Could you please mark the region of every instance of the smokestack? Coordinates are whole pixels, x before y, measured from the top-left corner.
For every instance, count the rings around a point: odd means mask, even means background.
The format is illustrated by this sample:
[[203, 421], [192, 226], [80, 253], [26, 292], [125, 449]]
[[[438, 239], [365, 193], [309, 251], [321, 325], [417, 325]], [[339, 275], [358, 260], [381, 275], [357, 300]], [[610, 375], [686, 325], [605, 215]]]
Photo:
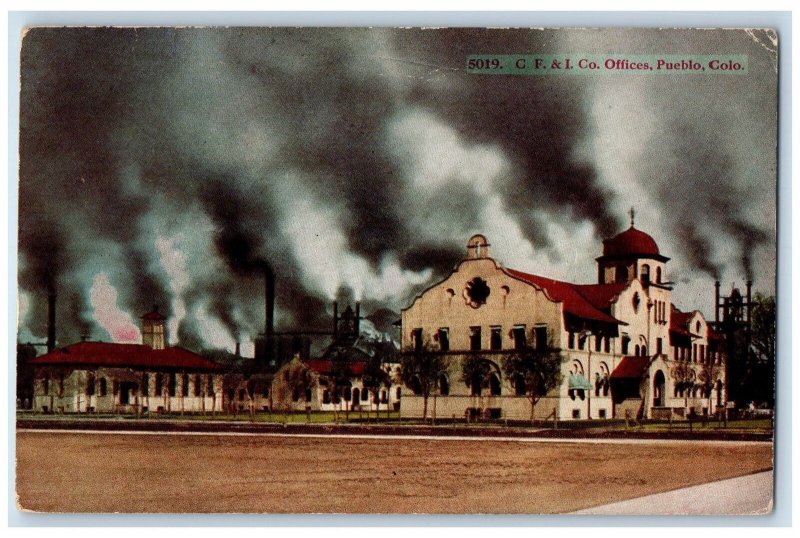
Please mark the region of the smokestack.
[[752, 281], [747, 279], [746, 284], [746, 292], [747, 316], [748, 332], [751, 320], [751, 308], [752, 310], [751, 301], [751, 291]]
[[237, 341], [235, 345], [235, 355], [237, 359], [241, 357], [241, 355], [240, 342]]
[[51, 352], [55, 349], [56, 339], [56, 294], [54, 286], [48, 289], [48, 314], [47, 337], [47, 353]]
[[268, 341], [274, 332], [274, 321], [275, 289], [275, 277], [272, 269], [268, 264], [265, 270], [265, 336]]
[[333, 337], [335, 341], [338, 337], [338, 304], [335, 300], [333, 303]]
[[715, 325], [718, 331], [719, 330], [719, 326], [720, 318], [719, 320], [720, 302], [720, 282], [718, 279], [715, 283]]
[[360, 312], [360, 301], [356, 301], [355, 316], [355, 333], [357, 337], [360, 333], [360, 319], [361, 321]]

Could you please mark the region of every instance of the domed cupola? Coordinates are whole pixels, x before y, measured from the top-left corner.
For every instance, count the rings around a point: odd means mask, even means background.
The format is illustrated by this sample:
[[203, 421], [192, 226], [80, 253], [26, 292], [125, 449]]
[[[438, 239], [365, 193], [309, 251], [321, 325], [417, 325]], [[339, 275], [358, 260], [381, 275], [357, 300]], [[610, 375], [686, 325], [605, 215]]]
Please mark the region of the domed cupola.
[[603, 257], [650, 257], [664, 262], [669, 259], [661, 255], [658, 247], [655, 241], [650, 235], [635, 228], [632, 224], [630, 228], [609, 239], [603, 240]]
[[625, 282], [639, 278], [646, 286], [653, 282], [661, 284], [666, 277], [664, 273], [665, 269], [664, 264], [670, 259], [661, 254], [656, 241], [648, 234], [635, 228], [633, 219], [634, 213], [631, 209], [631, 226], [626, 230], [610, 238], [603, 241], [603, 255], [595, 259], [598, 263], [598, 283]]

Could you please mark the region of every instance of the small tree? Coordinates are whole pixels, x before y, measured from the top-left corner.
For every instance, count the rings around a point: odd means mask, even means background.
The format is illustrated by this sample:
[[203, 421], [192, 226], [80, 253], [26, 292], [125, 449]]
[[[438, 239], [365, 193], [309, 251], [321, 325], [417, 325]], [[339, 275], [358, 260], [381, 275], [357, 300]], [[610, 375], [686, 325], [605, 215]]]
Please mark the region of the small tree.
[[[382, 340], [368, 340], [363, 343], [368, 351], [369, 358], [366, 363], [364, 371], [362, 375], [362, 384], [365, 390], [372, 395], [373, 401], [380, 403], [379, 397], [381, 388], [386, 388], [387, 392], [391, 386], [392, 382], [390, 373], [387, 369], [386, 365], [396, 362], [398, 354], [393, 342]], [[388, 398], [387, 400], [387, 418], [388, 416]]]
[[[340, 404], [344, 397], [343, 390], [352, 387], [352, 381], [353, 375], [350, 355], [344, 350], [338, 350], [331, 355], [331, 368], [326, 377], [333, 404]], [[346, 419], [349, 419], [349, 399], [345, 399], [344, 405]], [[336, 407], [334, 407], [334, 416], [336, 420]]]
[[688, 402], [689, 394], [694, 385], [694, 382], [697, 377], [694, 368], [685, 362], [680, 362], [673, 367], [670, 372], [671, 376], [675, 382], [675, 386], [685, 393], [685, 407], [688, 408]]
[[535, 407], [539, 400], [549, 392], [560, 385], [563, 379], [562, 368], [563, 359], [560, 349], [554, 348], [549, 345], [535, 348], [527, 346], [508, 355], [504, 363], [504, 373], [508, 379], [514, 380], [519, 378], [523, 380], [524, 391], [531, 405], [531, 423], [535, 418]]
[[291, 402], [295, 402], [295, 395], [298, 395], [298, 399], [306, 400], [306, 393], [316, 387], [317, 381], [315, 374], [305, 363], [300, 360], [298, 356], [296, 356], [286, 367], [284, 378], [288, 392], [287, 405], [287, 411], [291, 406]]
[[401, 356], [400, 365], [400, 378], [404, 384], [415, 389], [415, 392], [423, 397], [423, 421], [427, 418], [428, 399], [436, 389], [439, 376], [446, 371], [448, 362], [446, 356], [435, 348], [427, 338], [422, 344], [414, 349], [405, 351]]
[[477, 355], [470, 355], [462, 362], [461, 375], [461, 379], [470, 390], [473, 396], [481, 394], [481, 389], [485, 387], [488, 381], [488, 377], [492, 371], [491, 364], [483, 356]]
[[708, 410], [709, 414], [712, 414], [713, 406], [714, 390], [723, 368], [721, 362], [719, 364], [715, 357], [708, 357], [701, 372], [698, 377], [701, 379], [702, 387], [708, 402]]

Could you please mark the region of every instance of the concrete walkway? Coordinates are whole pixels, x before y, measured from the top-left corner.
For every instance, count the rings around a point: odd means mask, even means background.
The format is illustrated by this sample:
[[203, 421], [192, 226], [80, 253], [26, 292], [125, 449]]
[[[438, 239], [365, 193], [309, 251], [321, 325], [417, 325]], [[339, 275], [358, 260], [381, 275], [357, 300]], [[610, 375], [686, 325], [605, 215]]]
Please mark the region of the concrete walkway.
[[626, 501], [618, 502], [574, 512], [581, 515], [762, 515], [771, 512], [773, 505], [773, 470], [754, 474], [690, 487], [659, 494], [650, 495]]

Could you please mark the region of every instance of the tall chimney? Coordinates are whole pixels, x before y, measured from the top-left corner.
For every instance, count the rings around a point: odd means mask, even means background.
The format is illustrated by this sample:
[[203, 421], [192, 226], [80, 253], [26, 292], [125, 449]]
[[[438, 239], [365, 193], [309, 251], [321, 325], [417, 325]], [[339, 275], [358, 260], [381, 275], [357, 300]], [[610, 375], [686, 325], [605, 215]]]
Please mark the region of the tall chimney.
[[751, 311], [752, 307], [751, 298], [752, 300], [751, 293], [752, 281], [747, 279], [746, 284], [746, 296], [747, 306], [746, 308], [747, 316], [748, 332], [751, 320]]
[[720, 282], [718, 279], [715, 283], [715, 328], [719, 331], [719, 326], [720, 318], [719, 320], [720, 302]]
[[240, 342], [237, 341], [235, 344], [235, 356], [237, 359], [241, 357], [241, 347]]
[[55, 289], [52, 285], [48, 290], [48, 314], [47, 337], [47, 352], [49, 353], [55, 349], [56, 341], [56, 293]]
[[355, 332], [357, 337], [360, 333], [360, 319], [361, 321], [360, 312], [360, 301], [356, 301], [355, 316]]
[[265, 271], [265, 336], [268, 341], [274, 332], [275, 281], [275, 277], [272, 268], [267, 264]]
[[336, 341], [338, 337], [338, 304], [335, 300], [333, 303], [333, 337]]

